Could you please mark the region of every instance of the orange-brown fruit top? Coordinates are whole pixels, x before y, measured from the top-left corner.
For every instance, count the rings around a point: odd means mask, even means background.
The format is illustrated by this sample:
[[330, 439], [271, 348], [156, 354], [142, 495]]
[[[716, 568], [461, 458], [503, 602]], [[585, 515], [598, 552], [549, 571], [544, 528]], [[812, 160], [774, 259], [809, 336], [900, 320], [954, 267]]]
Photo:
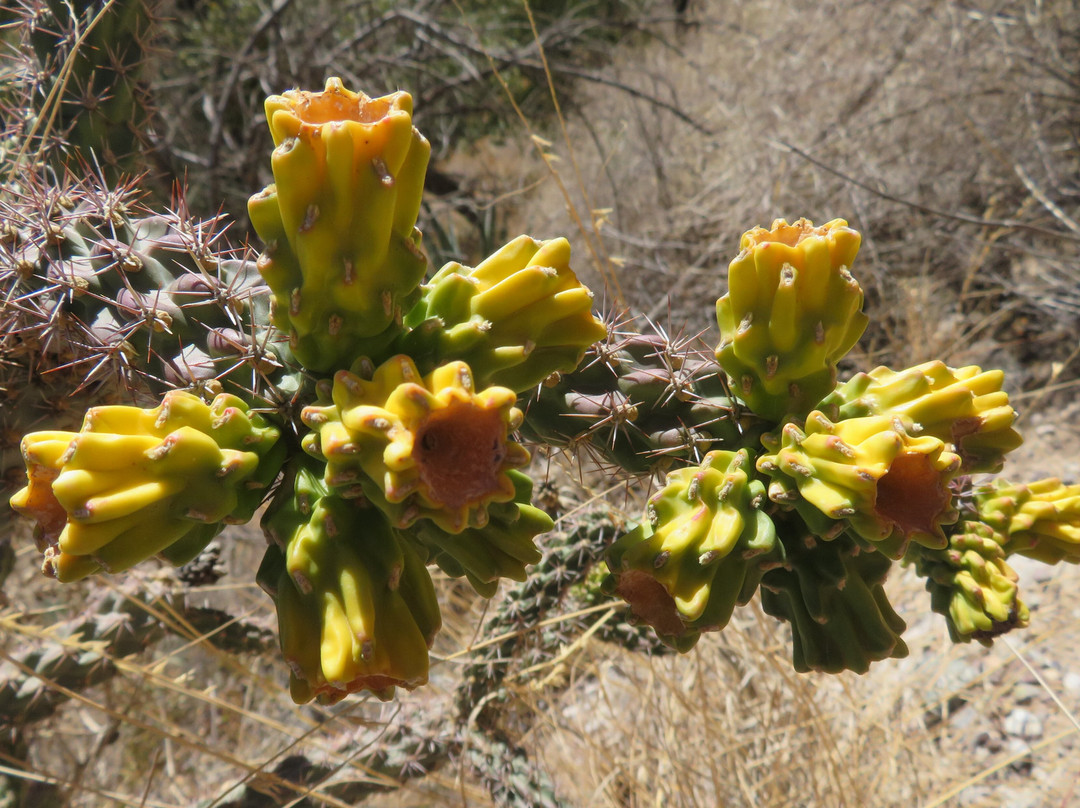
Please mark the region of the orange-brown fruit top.
[[[298, 123], [300, 129], [316, 130], [327, 124], [343, 122], [354, 122], [366, 125], [372, 125], [399, 115], [407, 116], [411, 121], [412, 99], [409, 93], [400, 91], [379, 97], [373, 98], [361, 92], [354, 92], [345, 88], [340, 79], [332, 77], [327, 80], [324, 91], [289, 90], [280, 95], [270, 96], [266, 101], [266, 113], [275, 144], [279, 145], [285, 138], [296, 134]], [[278, 119], [282, 112], [294, 121], [290, 124]]]
[[418, 428], [412, 456], [417, 465], [418, 472], [432, 499], [453, 508], [476, 504], [485, 500], [500, 490], [506, 455], [506, 426], [499, 410], [477, 408], [468, 402], [452, 401], [446, 408], [433, 411]]
[[951, 498], [945, 482], [946, 477], [926, 454], [912, 452], [899, 454], [893, 461], [888, 471], [878, 482], [875, 509], [880, 516], [894, 523], [906, 537], [916, 533], [932, 535], [940, 534], [940, 521], [949, 508]]
[[679, 615], [674, 599], [663, 585], [644, 571], [630, 569], [618, 573], [615, 593], [627, 602], [634, 614], [644, 622], [651, 626], [662, 636], [681, 636], [686, 628]]
[[351, 120], [363, 123], [371, 123], [386, 117], [391, 107], [392, 96], [372, 98], [362, 93], [347, 91], [338, 80], [330, 79], [324, 92], [294, 91], [290, 99], [293, 111], [304, 123], [318, 125], [335, 121]]
[[765, 243], [781, 243], [794, 248], [805, 239], [816, 236], [821, 237], [829, 235], [831, 231], [840, 228], [847, 228], [847, 221], [842, 219], [835, 219], [816, 227], [811, 220], [800, 218], [792, 224], [783, 219], [774, 220], [770, 229], [756, 227], [744, 233], [740, 241], [740, 250], [746, 250]]

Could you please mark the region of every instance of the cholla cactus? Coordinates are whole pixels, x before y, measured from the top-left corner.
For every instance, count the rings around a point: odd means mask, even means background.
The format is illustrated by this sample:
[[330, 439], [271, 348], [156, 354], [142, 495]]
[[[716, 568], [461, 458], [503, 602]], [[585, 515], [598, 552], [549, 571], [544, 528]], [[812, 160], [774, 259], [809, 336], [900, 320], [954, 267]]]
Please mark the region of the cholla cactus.
[[258, 577], [276, 602], [282, 651], [292, 670], [291, 694], [299, 704], [318, 696], [322, 702], [331, 703], [359, 690], [370, 690], [382, 698], [391, 698], [396, 686], [412, 689], [428, 680], [428, 650], [442, 622], [430, 574], [414, 550], [397, 537], [380, 513], [362, 509], [330, 493], [316, 501], [307, 520], [292, 534], [284, 548], [269, 546]]
[[871, 663], [904, 654], [903, 625], [882, 588], [894, 559], [915, 563], [955, 639], [987, 639], [1028, 621], [1007, 556], [1020, 552], [1050, 562], [1079, 559], [1080, 492], [1058, 483], [971, 485], [967, 473], [995, 471], [1019, 441], [1001, 373], [934, 362], [904, 370], [876, 369], [837, 385], [837, 365], [866, 327], [861, 288], [851, 272], [861, 237], [840, 218], [819, 227], [804, 219], [744, 233], [716, 311], [721, 343], [706, 352], [686, 341], [607, 325], [592, 313], [592, 295], [571, 270], [569, 241], [519, 236], [473, 268], [451, 262], [422, 285], [427, 265], [416, 223], [430, 146], [413, 127], [408, 94], [371, 98], [329, 79], [323, 92], [290, 91], [267, 100], [275, 183], [249, 200], [250, 216], [266, 247], [257, 262], [223, 257], [212, 249], [218, 228], [201, 231], [182, 217], [133, 218], [122, 199], [19, 191], [0, 235], [4, 293], [16, 303], [0, 358], [33, 374], [35, 350], [74, 337], [73, 361], [94, 363], [85, 383], [117, 379], [135, 396], [165, 394], [158, 408], [111, 406], [91, 408], [80, 431], [34, 431], [21, 442], [29, 481], [11, 503], [33, 519], [47, 570], [62, 580], [125, 568], [153, 554], [179, 564], [193, 556], [228, 523], [248, 520], [269, 497], [261, 523], [269, 544], [257, 580], [274, 600], [294, 700], [332, 702], [361, 690], [383, 697], [424, 684], [441, 616], [428, 564], [492, 597], [503, 577], [523, 581], [541, 556], [534, 539], [554, 526], [550, 515], [533, 506], [527, 440], [588, 454], [601, 467], [629, 475], [667, 475], [641, 521], [606, 548], [605, 591], [621, 595], [664, 642], [684, 652], [760, 591], [763, 610], [791, 624], [796, 670], [865, 671]]
[[[703, 466], [671, 469], [644, 522], [608, 550], [609, 589], [627, 598], [633, 611], [676, 647], [692, 646], [698, 630], [723, 626], [735, 604], [748, 601], [760, 583], [763, 609], [792, 625], [794, 665], [798, 670], [865, 671], [872, 662], [904, 655], [903, 624], [888, 602], [882, 585], [894, 559], [910, 562], [928, 579], [934, 609], [946, 615], [954, 639], [987, 638], [1027, 623], [1027, 612], [1016, 594], [1016, 576], [1003, 560], [1009, 552], [1024, 552], [1051, 562], [1075, 559], [1075, 491], [1052, 480], [1027, 487], [1002, 484], [970, 490], [965, 474], [1000, 470], [1005, 454], [1021, 443], [1000, 373], [971, 366], [954, 370], [937, 361], [900, 371], [879, 368], [837, 385], [837, 362], [850, 350], [866, 325], [860, 288], [850, 271], [860, 236], [839, 219], [818, 228], [808, 221], [775, 221], [771, 230], [757, 228], [745, 234], [729, 271], [729, 292], [716, 303], [721, 340], [715, 354], [729, 381], [728, 416], [716, 419], [722, 431], [686, 442], [670, 456], [678, 466], [687, 448], [703, 445], [713, 450]], [[734, 575], [716, 573], [710, 586], [701, 586], [712, 555], [703, 551], [718, 521], [730, 542], [751, 518], [776, 530], [755, 564], [735, 555]], [[621, 380], [635, 377], [643, 362], [621, 361], [603, 400], [619, 403], [625, 435], [633, 435], [639, 404]], [[712, 460], [733, 456], [757, 459], [739, 481], [708, 483]], [[728, 513], [730, 492], [764, 491]], [[639, 464], [640, 471], [660, 470], [656, 462]], [[995, 538], [989, 545], [975, 540], [986, 533]], [[709, 611], [715, 601], [723, 604], [714, 617]], [[654, 402], [643, 396], [642, 407], [654, 409]]]
[[303, 382], [266, 320], [268, 294], [251, 262], [238, 258], [224, 240], [222, 219], [202, 221], [190, 216], [180, 204], [174, 212], [152, 213], [140, 205], [132, 187], [105, 188], [95, 181], [50, 187], [42, 176], [29, 172], [20, 175], [20, 191], [0, 194], [0, 292], [5, 302], [0, 318], [0, 460], [6, 498], [23, 484], [18, 449], [22, 435], [37, 429], [79, 430], [85, 408], [115, 404], [143, 404], [174, 387], [199, 391], [209, 398], [220, 392], [232, 393], [259, 407], [284, 407]]
[[[946, 541], [942, 526], [957, 520], [949, 484], [961, 466], [960, 458], [948, 450], [943, 442], [931, 436], [911, 437], [900, 417], [882, 415], [831, 421], [818, 411], [810, 412], [802, 429], [793, 422], [785, 425], [779, 437], [770, 433], [761, 440], [772, 451], [758, 458], [758, 469], [772, 477], [768, 496], [782, 505], [804, 502], [829, 519], [839, 521], [879, 549], [899, 558], [912, 540], [930, 547], [943, 547]], [[814, 522], [814, 517], [804, 507], [800, 512]]]
[[1005, 562], [1006, 552], [992, 528], [983, 522], [973, 521], [960, 524], [950, 538], [948, 547], [937, 552], [922, 550], [913, 558], [916, 568], [926, 579], [933, 609], [946, 617], [950, 635], [954, 641], [961, 642], [975, 639], [987, 645], [993, 637], [1028, 624], [1030, 614], [1019, 596], [1017, 573]]
[[1066, 485], [1054, 477], [1027, 484], [1017, 484], [1002, 480], [976, 488], [973, 493], [974, 507], [979, 519], [993, 530], [997, 539], [1007, 554], [1018, 553], [1052, 565], [1062, 560], [1080, 564], [1080, 484]]
[[475, 391], [469, 366], [462, 362], [449, 362], [422, 379], [412, 359], [401, 354], [387, 360], [366, 379], [346, 370], [336, 374], [330, 396], [333, 403], [305, 408], [301, 417], [315, 432], [305, 438], [304, 447], [312, 454], [326, 459], [326, 483], [340, 489], [366, 488], [368, 496], [384, 503], [397, 527], [407, 527], [419, 518], [431, 519], [443, 530], [457, 534], [469, 526], [481, 527], [488, 522], [487, 505], [514, 499], [514, 486], [508, 472], [529, 463], [528, 452], [509, 435], [521, 423], [521, 412], [514, 405], [517, 396], [507, 388], [493, 387]]
[[[145, 0], [115, 0], [106, 4], [92, 0], [23, 0], [7, 5], [12, 32], [4, 47], [17, 43], [22, 63], [7, 70], [0, 98], [6, 136], [13, 140], [10, 151], [19, 156], [23, 169], [29, 164], [49, 164], [61, 174], [65, 167], [93, 166], [112, 182], [145, 169], [148, 146], [145, 127], [151, 116], [145, 69], [153, 25], [154, 4]], [[0, 179], [21, 183], [23, 171], [13, 171], [16, 160], [5, 159], [0, 147]]]
[[791, 624], [793, 668], [799, 672], [811, 671], [837, 673], [847, 670], [865, 674], [872, 662], [905, 657], [909, 651], [901, 636], [906, 624], [894, 611], [884, 591], [883, 584], [891, 566], [889, 559], [877, 552], [864, 550], [850, 537], [842, 534], [831, 540], [813, 536], [798, 525], [789, 523], [780, 528], [784, 541], [785, 563], [765, 573], [761, 581], [761, 602], [764, 612]]
[[543, 242], [521, 235], [471, 270], [457, 263], [446, 264], [422, 289], [422, 297], [406, 319], [411, 329], [402, 341], [403, 350], [422, 364], [436, 366], [451, 359], [462, 359], [472, 367], [477, 386], [500, 385], [519, 393], [535, 386], [555, 372], [571, 372], [579, 365], [587, 348], [607, 335], [606, 326], [592, 314], [592, 293], [579, 283], [570, 266], [570, 243], [564, 238]]
[[962, 470], [969, 473], [1001, 471], [1006, 453], [1020, 445], [1021, 437], [1011, 426], [1016, 416], [1002, 387], [1004, 376], [1002, 371], [984, 371], [975, 365], [951, 370], [943, 362], [933, 361], [899, 372], [883, 367], [857, 374], [826, 397], [820, 404], [822, 410], [833, 413], [834, 420], [886, 414], [902, 418], [909, 431], [916, 436], [930, 436], [953, 445], [962, 462]]
[[608, 562], [613, 572], [604, 587], [627, 600], [637, 617], [655, 627], [660, 638], [685, 651], [695, 644], [701, 632], [721, 629], [726, 625], [736, 604], [746, 604], [754, 595], [763, 570], [776, 547], [776, 531], [770, 517], [760, 509], [767, 501], [764, 483], [752, 478], [753, 462], [747, 449], [735, 453], [715, 451], [708, 454], [699, 468], [690, 467], [668, 474], [665, 487], [650, 499], [645, 523], [620, 539], [608, 550]]
[[624, 329], [610, 328], [606, 337], [588, 350], [579, 368], [571, 373], [555, 373], [541, 384], [524, 406], [522, 433], [533, 441], [585, 455], [613, 475], [658, 473], [681, 461], [696, 462], [713, 450], [735, 451], [744, 446], [757, 449], [755, 438], [768, 424], [745, 408], [732, 394], [710, 351], [690, 340], [672, 340], [659, 329], [648, 335]]

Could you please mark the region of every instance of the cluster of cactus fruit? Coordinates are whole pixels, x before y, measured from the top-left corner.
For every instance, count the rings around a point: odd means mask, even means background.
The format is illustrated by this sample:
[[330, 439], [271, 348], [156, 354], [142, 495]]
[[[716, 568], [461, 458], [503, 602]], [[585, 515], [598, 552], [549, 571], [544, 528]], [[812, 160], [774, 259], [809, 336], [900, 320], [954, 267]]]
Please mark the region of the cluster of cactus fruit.
[[503, 578], [524, 582], [542, 555], [535, 542], [554, 522], [533, 500], [529, 443], [574, 452], [603, 470], [665, 477], [636, 526], [606, 547], [602, 591], [627, 600], [629, 620], [650, 625], [663, 643], [685, 652], [760, 592], [764, 611], [791, 624], [795, 669], [864, 672], [872, 662], [904, 655], [903, 625], [882, 588], [893, 562], [910, 563], [922, 576], [954, 639], [985, 641], [1029, 621], [1008, 556], [1018, 553], [1050, 563], [1080, 560], [1080, 487], [1048, 479], [1028, 486], [974, 476], [1000, 471], [1006, 453], [1020, 443], [1001, 373], [932, 362], [898, 372], [882, 367], [838, 383], [837, 366], [866, 328], [861, 287], [850, 272], [861, 238], [845, 221], [776, 223], [744, 234], [716, 312], [721, 339], [714, 351], [604, 323], [570, 266], [569, 242], [518, 237], [473, 268], [452, 262], [429, 277], [417, 219], [430, 146], [413, 126], [407, 93], [371, 98], [329, 79], [323, 92], [291, 91], [267, 99], [274, 183], [250, 199], [250, 218], [265, 247], [254, 263], [214, 249], [221, 228], [176, 214], [141, 217], [123, 192], [24, 183], [0, 195], [0, 289], [3, 293], [4, 444], [13, 447], [15, 401], [37, 388], [47, 409], [76, 372], [90, 405], [80, 425], [49, 420], [17, 442], [26, 473], [9, 503], [33, 521], [44, 572], [62, 581], [121, 571], [151, 556], [186, 564], [229, 525], [259, 517], [269, 544], [256, 579], [274, 601], [294, 700], [332, 702], [362, 690], [384, 698], [427, 682], [430, 648], [442, 622], [430, 565], [490, 598]]

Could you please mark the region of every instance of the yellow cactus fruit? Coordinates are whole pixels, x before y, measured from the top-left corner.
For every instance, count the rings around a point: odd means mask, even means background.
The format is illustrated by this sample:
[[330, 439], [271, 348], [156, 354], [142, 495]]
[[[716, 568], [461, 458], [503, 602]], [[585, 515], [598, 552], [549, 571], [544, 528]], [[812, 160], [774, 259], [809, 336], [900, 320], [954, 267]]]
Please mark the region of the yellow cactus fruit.
[[776, 530], [769, 516], [759, 508], [767, 500], [763, 483], [747, 475], [753, 473], [753, 461], [748, 450], [709, 452], [699, 467], [682, 468], [667, 475], [665, 486], [650, 499], [643, 524], [615, 542], [606, 554], [611, 576], [604, 584], [605, 589], [626, 599], [637, 618], [652, 625], [661, 639], [683, 651], [692, 646], [701, 632], [721, 629], [728, 623], [735, 605], [746, 603], [754, 594], [762, 574], [761, 560], [776, 547]]
[[430, 367], [454, 360], [467, 361], [479, 386], [498, 384], [520, 392], [535, 386], [555, 371], [570, 372], [576, 368], [588, 347], [607, 335], [606, 325], [592, 313], [592, 293], [577, 278], [570, 266], [570, 243], [564, 238], [542, 241], [520, 235], [472, 269], [457, 263], [446, 264], [422, 289], [421, 299], [405, 318], [410, 331], [402, 340], [402, 351]]
[[778, 218], [769, 230], [758, 227], [742, 235], [739, 255], [729, 264], [727, 293], [716, 303], [717, 319], [722, 338], [716, 350], [717, 359], [732, 381], [733, 390], [756, 414], [778, 422], [786, 415], [803, 416], [835, 387], [837, 361], [851, 349], [864, 331], [868, 318], [862, 313], [863, 291], [848, 271], [859, 249], [861, 237], [840, 218], [816, 227], [805, 218], [790, 224]]
[[[160, 552], [177, 564], [199, 551], [218, 531], [205, 528], [249, 519], [279, 467], [278, 432], [238, 398], [222, 393], [209, 405], [187, 392], [171, 391], [157, 408], [146, 410], [133, 407], [111, 406], [89, 409], [79, 433], [37, 432], [23, 438], [23, 452], [28, 471], [28, 485], [11, 498], [12, 508], [36, 521], [35, 540], [45, 556], [44, 572], [69, 581], [101, 570], [116, 573]], [[183, 541], [183, 552], [168, 553]], [[193, 533], [202, 546], [190, 546]]]
[[276, 148], [271, 156], [275, 183], [249, 200], [249, 212], [253, 225], [266, 246], [257, 266], [273, 292], [271, 321], [289, 335], [294, 356], [310, 370], [325, 371], [348, 367], [356, 356], [388, 343], [398, 331], [403, 313], [414, 304], [427, 264], [416, 223], [431, 146], [412, 125], [412, 98], [403, 91], [375, 99], [346, 89], [338, 78], [329, 78], [323, 92], [291, 91], [266, 99], [266, 115]]
[[1009, 403], [1008, 394], [1002, 390], [1004, 375], [1000, 370], [984, 371], [976, 365], [952, 369], [940, 361], [932, 361], [898, 372], [881, 366], [867, 373], [860, 373], [839, 387], [821, 402], [820, 408], [837, 420], [870, 415], [902, 416], [910, 425], [912, 434], [932, 436], [952, 445], [962, 460], [962, 469], [968, 473], [998, 472], [1003, 465], [1005, 454], [1022, 444], [1022, 437], [1011, 427], [1017, 415]]
[[1052, 565], [1059, 562], [1080, 563], [1080, 484], [1064, 484], [1056, 478], [1049, 478], [1023, 485], [1002, 480], [977, 488], [975, 492], [975, 506], [980, 520], [994, 529], [1008, 554], [1017, 553]]
[[958, 517], [948, 485], [960, 469], [960, 457], [949, 451], [941, 440], [927, 435], [912, 437], [899, 417], [871, 416], [833, 422], [817, 410], [808, 415], [803, 429], [797, 423], [786, 423], [778, 437], [773, 433], [761, 438], [769, 452], [758, 459], [757, 468], [774, 479], [769, 488], [769, 497], [782, 504], [807, 505], [831, 520], [839, 520], [882, 551], [898, 559], [911, 540], [930, 548], [942, 548], [948, 543], [941, 526], [953, 523]]
[[513, 501], [516, 487], [508, 472], [529, 462], [529, 453], [509, 437], [521, 422], [522, 414], [514, 405], [516, 396], [510, 389], [494, 386], [475, 392], [469, 366], [463, 362], [449, 362], [422, 379], [412, 359], [401, 354], [388, 360], [366, 378], [351, 371], [339, 371], [334, 378], [330, 402], [305, 408], [301, 419], [316, 432], [304, 439], [304, 449], [326, 459], [326, 483], [336, 489], [366, 489], [372, 501], [387, 509], [392, 522], [399, 527], [409, 526], [418, 518], [429, 518], [442, 530], [452, 534], [487, 524], [487, 505]]
[[974, 639], [987, 646], [994, 637], [1017, 628], [1027, 627], [1030, 612], [1019, 596], [1018, 575], [1005, 561], [1006, 552], [992, 526], [976, 521], [964, 521], [957, 525], [946, 549], [933, 551], [921, 548], [913, 555], [916, 571], [926, 578], [933, 610], [945, 616], [953, 642], [965, 642]]
[[384, 700], [392, 696], [396, 687], [412, 689], [427, 682], [429, 665], [428, 650], [442, 623], [432, 578], [416, 550], [392, 529], [382, 513], [330, 494], [319, 498], [284, 547], [270, 545], [257, 578], [276, 602], [282, 652], [291, 669], [291, 694], [298, 704], [317, 698], [324, 703], [333, 703], [352, 693], [368, 690]]

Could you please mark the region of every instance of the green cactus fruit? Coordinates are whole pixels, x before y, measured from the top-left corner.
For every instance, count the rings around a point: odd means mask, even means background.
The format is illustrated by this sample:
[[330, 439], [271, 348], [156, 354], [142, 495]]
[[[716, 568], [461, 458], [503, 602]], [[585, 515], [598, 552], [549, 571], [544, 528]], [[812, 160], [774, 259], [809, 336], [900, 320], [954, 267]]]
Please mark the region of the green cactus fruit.
[[321, 403], [304, 408], [301, 419], [315, 431], [304, 438], [303, 446], [309, 453], [326, 461], [326, 483], [348, 496], [361, 491], [386, 510], [394, 527], [405, 528], [420, 518], [431, 519], [442, 530], [452, 534], [486, 524], [488, 504], [514, 501], [516, 487], [508, 472], [529, 462], [528, 452], [509, 437], [522, 420], [512, 390], [495, 386], [475, 391], [470, 369], [464, 362], [451, 362], [422, 377], [410, 357], [397, 355], [373, 370], [365, 359], [353, 368], [358, 372], [338, 371], [326, 401], [327, 385], [321, 385]]
[[962, 470], [967, 473], [998, 472], [1004, 464], [1004, 454], [1022, 444], [1022, 437], [1011, 427], [1017, 415], [1009, 404], [1008, 394], [1002, 390], [1003, 371], [984, 371], [976, 365], [953, 369], [939, 361], [932, 361], [901, 371], [879, 367], [867, 373], [859, 373], [820, 402], [820, 409], [836, 420], [874, 415], [901, 416], [910, 426], [913, 435], [929, 435], [953, 446], [962, 461]]
[[11, 507], [36, 521], [35, 540], [44, 555], [43, 571], [65, 582], [103, 570], [116, 573], [160, 552], [183, 564], [200, 551], [226, 523], [249, 521], [282, 464], [284, 454], [275, 449], [280, 433], [238, 398], [222, 393], [209, 405], [190, 393], [172, 391], [152, 410], [123, 406], [106, 406], [88, 410], [81, 432], [34, 432], [23, 439], [23, 452], [28, 472], [28, 485], [11, 498]]
[[272, 161], [275, 183], [249, 201], [251, 222], [266, 246], [257, 264], [273, 293], [271, 321], [289, 336], [291, 348], [298, 360], [310, 370], [325, 372], [347, 368], [360, 355], [384, 346], [400, 329], [403, 313], [415, 303], [427, 265], [416, 223], [431, 146], [412, 125], [412, 98], [403, 91], [375, 99], [346, 89], [338, 78], [329, 78], [323, 92], [291, 91], [266, 99], [266, 114], [275, 146]]
[[760, 586], [762, 608], [766, 613], [791, 624], [794, 669], [799, 672], [816, 671], [830, 673], [846, 671], [865, 673], [872, 662], [907, 656], [908, 649], [901, 636], [906, 624], [894, 611], [885, 594], [883, 583], [891, 566], [890, 560], [879, 552], [863, 550], [850, 536], [842, 535], [830, 541], [823, 541], [790, 524], [778, 526], [786, 557], [783, 565], [767, 571], [762, 578]]
[[835, 387], [837, 362], [856, 344], [868, 321], [861, 310], [864, 292], [849, 272], [862, 238], [840, 218], [817, 227], [804, 218], [791, 225], [779, 218], [769, 231], [759, 227], [744, 233], [740, 242], [740, 254], [729, 264], [728, 291], [715, 305], [722, 339], [716, 350], [717, 359], [731, 380], [733, 390], [756, 414], [779, 423], [786, 415], [802, 417]]
[[0, 218], [6, 222], [0, 237], [0, 290], [5, 300], [0, 357], [6, 364], [36, 374], [67, 366], [81, 372], [84, 385], [110, 384], [129, 396], [144, 392], [157, 394], [175, 388], [201, 388], [211, 395], [225, 391], [249, 400], [278, 401], [298, 389], [298, 381], [285, 373], [289, 360], [266, 323], [268, 292], [251, 262], [232, 258], [222, 240], [222, 220], [196, 221], [181, 211], [138, 218], [131, 189], [112, 191], [90, 185], [53, 190], [39, 185], [17, 198], [0, 198]]
[[531, 441], [583, 454], [602, 466], [629, 473], [657, 473], [678, 460], [697, 461], [713, 449], [735, 449], [751, 443], [764, 427], [729, 395], [721, 370], [711, 356], [687, 341], [673, 341], [660, 332], [649, 334], [630, 333], [612, 328], [606, 339], [589, 349], [579, 369], [571, 373], [552, 375], [523, 406], [525, 416], [520, 433]]
[[147, 140], [146, 129], [151, 116], [145, 66], [153, 24], [151, 4], [144, 0], [114, 0], [106, 4], [97, 0], [49, 0], [27, 4], [14, 16], [12, 37], [20, 38], [27, 76], [22, 103], [33, 112], [22, 121], [20, 136], [27, 150], [43, 147], [37, 155], [58, 169], [94, 166], [107, 181], [114, 182], [123, 174], [131, 176], [146, 169]]
[[976, 488], [974, 492], [974, 505], [979, 520], [993, 528], [1008, 555], [1016, 553], [1050, 564], [1061, 562], [1080, 563], [1080, 484], [1067, 485], [1055, 478], [1048, 478], [1032, 483], [1020, 484], [999, 480]]
[[315, 504], [330, 492], [323, 479], [325, 464], [302, 453], [296, 453], [289, 457], [282, 470], [282, 478], [261, 518], [260, 525], [268, 543], [274, 544], [282, 549], [286, 548], [295, 535], [310, 519]]
[[592, 314], [592, 293], [578, 281], [570, 265], [570, 244], [564, 237], [544, 242], [521, 235], [472, 269], [457, 263], [446, 264], [422, 289], [421, 299], [404, 319], [409, 331], [400, 339], [400, 352], [410, 354], [422, 367], [435, 367], [453, 360], [465, 361], [472, 368], [477, 386], [501, 385], [519, 393], [537, 385], [555, 371], [570, 372], [578, 366], [587, 347], [606, 336], [605, 324]]
[[660, 638], [683, 651], [693, 644], [701, 632], [722, 629], [728, 622], [736, 604], [744, 604], [752, 598], [762, 574], [762, 565], [776, 548], [776, 530], [770, 518], [760, 507], [768, 503], [764, 484], [750, 476], [755, 468], [749, 450], [710, 452], [699, 467], [683, 468], [668, 474], [665, 486], [649, 500], [644, 523], [611, 545], [605, 557], [612, 576], [603, 586], [628, 601], [635, 616], [653, 626]]
[[310, 516], [290, 537], [285, 547], [270, 544], [258, 577], [276, 602], [282, 652], [292, 671], [290, 690], [297, 704], [315, 699], [331, 704], [351, 693], [367, 690], [387, 700], [398, 686], [412, 689], [428, 681], [428, 650], [442, 623], [433, 583], [419, 554], [394, 531], [381, 513], [328, 493], [309, 506]]
[[520, 471], [513, 470], [507, 473], [516, 488], [513, 501], [488, 506], [488, 521], [481, 527], [469, 527], [455, 534], [447, 532], [432, 520], [421, 520], [414, 525], [410, 533], [427, 552], [430, 561], [436, 564], [450, 577], [465, 577], [482, 597], [493, 597], [502, 578], [518, 581], [526, 581], [526, 566], [539, 562], [541, 555], [534, 542], [535, 537], [552, 529], [554, 522], [545, 512], [531, 505], [532, 480]]
[[947, 549], [934, 551], [918, 548], [911, 554], [917, 572], [927, 579], [926, 586], [931, 595], [932, 610], [945, 615], [951, 639], [955, 642], [966, 642], [974, 639], [987, 646], [993, 638], [1014, 629], [1027, 626], [1029, 619], [1028, 608], [1019, 598], [1017, 573], [1005, 562], [1006, 552], [992, 526], [975, 521], [963, 521], [956, 526]]
[[769, 497], [782, 505], [796, 505], [818, 535], [829, 534], [829, 528], [809, 513], [811, 507], [829, 520], [839, 521], [877, 549], [895, 558], [901, 557], [911, 541], [930, 548], [944, 548], [948, 542], [942, 527], [958, 519], [949, 484], [960, 468], [960, 458], [949, 451], [941, 440], [928, 434], [912, 438], [903, 420], [882, 415], [832, 421], [819, 411], [810, 412], [802, 429], [797, 423], [786, 423], [779, 435], [771, 432], [761, 439], [768, 452], [758, 457], [757, 469], [770, 476]]

